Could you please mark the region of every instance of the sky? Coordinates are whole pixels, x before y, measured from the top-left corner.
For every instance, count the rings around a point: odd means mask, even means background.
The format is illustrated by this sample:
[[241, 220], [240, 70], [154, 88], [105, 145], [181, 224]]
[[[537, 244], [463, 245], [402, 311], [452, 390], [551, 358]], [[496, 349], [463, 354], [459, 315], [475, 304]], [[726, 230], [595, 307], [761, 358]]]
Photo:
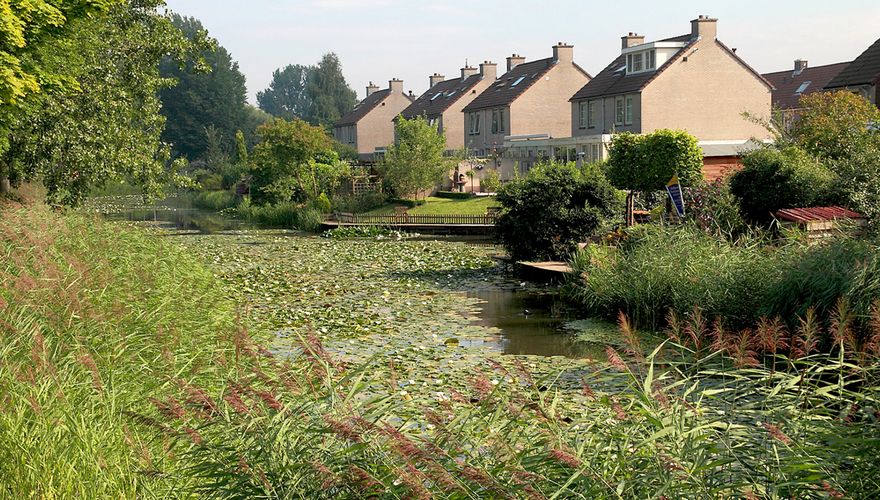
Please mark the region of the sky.
[[428, 89], [428, 75], [438, 72], [449, 78], [458, 77], [466, 61], [475, 66], [487, 59], [498, 63], [502, 74], [506, 57], [516, 52], [531, 60], [551, 57], [553, 45], [560, 40], [574, 45], [575, 61], [594, 76], [620, 53], [620, 37], [632, 31], [646, 36], [647, 41], [690, 33], [690, 20], [702, 14], [718, 18], [718, 38], [761, 73], [792, 69], [794, 59], [803, 58], [813, 66], [853, 60], [880, 36], [880, 1], [876, 0], [665, 0], [594, 1], [590, 0], [282, 0], [167, 0], [168, 8], [183, 15], [200, 19], [211, 35], [232, 54], [246, 77], [250, 102], [256, 103], [255, 94], [269, 86], [274, 70], [290, 64], [315, 64], [325, 52], [338, 53], [347, 82], [363, 99], [366, 85], [371, 81], [385, 89], [392, 78], [403, 78], [405, 89], [420, 94]]

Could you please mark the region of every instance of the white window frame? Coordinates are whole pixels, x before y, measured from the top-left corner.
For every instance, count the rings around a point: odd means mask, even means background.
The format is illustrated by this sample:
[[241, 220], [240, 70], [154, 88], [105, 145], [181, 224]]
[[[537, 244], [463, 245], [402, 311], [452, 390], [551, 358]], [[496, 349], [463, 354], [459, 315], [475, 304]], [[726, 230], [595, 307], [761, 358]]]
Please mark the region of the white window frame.
[[625, 120], [625, 107], [624, 96], [617, 96], [615, 99], [615, 116], [614, 125], [623, 125]]
[[634, 95], [625, 95], [624, 125], [633, 125], [634, 105]]
[[505, 112], [504, 108], [500, 109], [499, 110], [498, 116], [499, 122], [499, 130], [501, 134], [504, 134], [506, 131], [504, 116], [505, 115], [504, 110]]
[[645, 53], [645, 70], [651, 70], [656, 69], [656, 50], [650, 50]]
[[586, 129], [588, 124], [588, 102], [584, 101], [580, 101], [578, 106], [579, 116], [579, 129]]
[[499, 132], [498, 110], [492, 110], [492, 114], [491, 131], [492, 134], [498, 134]]
[[587, 102], [587, 122], [586, 124], [588, 129], [596, 128], [597, 120], [596, 114], [598, 101], [596, 100], [591, 100]]
[[470, 135], [480, 135], [480, 113], [478, 112], [476, 113], [471, 113], [470, 118], [470, 124], [469, 131]]

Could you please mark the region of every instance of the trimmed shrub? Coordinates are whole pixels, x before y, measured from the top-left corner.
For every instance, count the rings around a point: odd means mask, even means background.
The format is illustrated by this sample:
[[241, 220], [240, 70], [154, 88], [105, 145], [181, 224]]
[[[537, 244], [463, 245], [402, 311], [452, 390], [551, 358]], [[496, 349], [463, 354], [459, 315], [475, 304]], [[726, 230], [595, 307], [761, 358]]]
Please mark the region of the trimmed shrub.
[[384, 193], [377, 191], [372, 192], [366, 192], [356, 195], [347, 195], [334, 197], [333, 202], [333, 210], [340, 212], [362, 213], [384, 206], [387, 202], [387, 197]]
[[703, 162], [703, 155], [695, 137], [683, 131], [662, 129], [647, 135], [638, 135], [627, 132], [614, 136], [609, 152], [609, 158], [605, 167], [609, 179], [616, 188], [638, 191], [652, 191], [663, 190], [670, 179], [676, 174], [682, 186], [700, 186], [704, 181], [702, 172]]
[[834, 193], [836, 178], [834, 173], [797, 147], [790, 146], [780, 149], [770, 147], [759, 149], [748, 154], [743, 158], [744, 168], [734, 174], [730, 181], [731, 192], [738, 198], [743, 216], [752, 222], [765, 223], [771, 221], [773, 212], [782, 208], [818, 206], [833, 203], [837, 197]]
[[448, 191], [439, 191], [434, 195], [439, 198], [454, 199], [469, 199], [475, 196], [471, 193], [466, 192]]
[[578, 167], [574, 164], [549, 163], [538, 166], [531, 170], [526, 177], [512, 181], [504, 185], [497, 196], [502, 207], [496, 226], [498, 238], [515, 260], [555, 260], [568, 258], [575, 249], [578, 242], [586, 241], [594, 235], [607, 218], [611, 217], [619, 206], [618, 194], [599, 169], [594, 166]]

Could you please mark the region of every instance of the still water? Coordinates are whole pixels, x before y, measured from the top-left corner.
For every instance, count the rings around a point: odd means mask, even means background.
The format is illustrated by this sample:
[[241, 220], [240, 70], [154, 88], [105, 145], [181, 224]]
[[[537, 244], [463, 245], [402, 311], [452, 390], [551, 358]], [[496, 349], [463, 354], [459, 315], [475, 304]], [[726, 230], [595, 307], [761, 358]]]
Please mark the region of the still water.
[[[473, 346], [483, 347], [508, 354], [550, 356], [562, 356], [570, 358], [604, 358], [601, 345], [575, 340], [575, 336], [567, 326], [574, 317], [566, 308], [556, 294], [545, 289], [537, 291], [528, 288], [514, 289], [500, 287], [467, 293], [467, 297], [479, 299], [479, 310], [473, 319], [476, 324], [494, 329], [498, 334], [485, 339], [470, 342]], [[106, 211], [105, 216], [110, 219], [142, 223], [167, 230], [172, 234], [183, 232], [216, 233], [247, 228], [242, 222], [210, 211], [194, 208], [186, 199], [170, 198], [150, 206], [120, 207]], [[427, 237], [421, 238], [442, 241], [455, 241], [459, 238]], [[483, 240], [476, 240], [467, 244], [484, 245], [492, 244]]]

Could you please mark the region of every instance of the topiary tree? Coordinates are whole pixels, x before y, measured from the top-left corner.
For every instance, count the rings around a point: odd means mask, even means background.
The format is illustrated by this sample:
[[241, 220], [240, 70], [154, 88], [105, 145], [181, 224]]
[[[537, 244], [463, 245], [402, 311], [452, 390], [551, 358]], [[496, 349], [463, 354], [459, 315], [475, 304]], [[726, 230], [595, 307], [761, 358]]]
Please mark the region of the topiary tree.
[[670, 179], [677, 174], [682, 186], [697, 186], [704, 182], [702, 173], [703, 155], [696, 138], [683, 131], [662, 129], [647, 135], [638, 135], [626, 132], [614, 136], [609, 151], [609, 157], [606, 167], [607, 177], [616, 188], [634, 191], [656, 191], [663, 190]]
[[705, 182], [702, 173], [703, 155], [695, 137], [684, 131], [661, 129], [647, 135], [638, 135], [627, 132], [614, 136], [609, 151], [609, 158], [605, 167], [608, 178], [615, 187], [630, 191], [626, 205], [626, 220], [628, 225], [633, 223], [633, 191], [651, 192], [662, 191], [673, 176], [677, 175], [683, 187], [701, 186]]
[[546, 163], [531, 169], [525, 177], [516, 179], [503, 185], [497, 196], [502, 208], [496, 224], [497, 236], [514, 260], [551, 260], [566, 259], [576, 248], [577, 243], [586, 241], [595, 234], [605, 220], [612, 215], [619, 206], [618, 192], [614, 189], [600, 169], [592, 165], [578, 167], [573, 163]]
[[744, 168], [734, 174], [730, 181], [730, 190], [738, 199], [743, 216], [753, 222], [766, 223], [772, 220], [772, 213], [782, 208], [816, 206], [831, 203], [836, 200], [835, 189], [836, 175], [806, 152], [794, 146], [788, 146], [781, 149], [774, 147], [767, 147], [749, 153], [743, 157]]

